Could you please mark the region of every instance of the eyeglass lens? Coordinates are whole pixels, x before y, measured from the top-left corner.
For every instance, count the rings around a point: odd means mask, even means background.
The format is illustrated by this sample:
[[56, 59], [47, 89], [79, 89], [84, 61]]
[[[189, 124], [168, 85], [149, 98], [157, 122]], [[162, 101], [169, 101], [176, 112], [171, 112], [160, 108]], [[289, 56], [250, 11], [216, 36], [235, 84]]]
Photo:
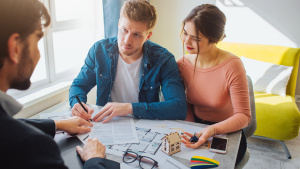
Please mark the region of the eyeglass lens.
[[131, 152], [127, 152], [123, 159], [124, 159], [125, 164], [126, 163], [130, 163], [136, 160], [137, 156], [137, 154]]
[[153, 167], [153, 169], [157, 167], [154, 167], [155, 163], [151, 158], [146, 157], [142, 157], [140, 161], [140, 167], [142, 167], [144, 169], [152, 169]]

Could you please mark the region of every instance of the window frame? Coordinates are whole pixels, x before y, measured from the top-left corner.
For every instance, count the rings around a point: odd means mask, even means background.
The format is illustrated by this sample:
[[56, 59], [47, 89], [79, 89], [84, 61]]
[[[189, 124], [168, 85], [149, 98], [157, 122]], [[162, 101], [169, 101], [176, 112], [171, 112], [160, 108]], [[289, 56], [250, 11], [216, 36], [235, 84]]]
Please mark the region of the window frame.
[[[75, 66], [63, 72], [56, 73], [55, 68], [55, 60], [52, 33], [67, 30], [71, 30], [81, 28], [90, 27], [93, 33], [92, 41], [95, 42], [104, 38], [104, 26], [103, 11], [103, 7], [102, 0], [89, 0], [89, 9], [92, 9], [89, 14], [89, 16], [93, 15], [92, 19], [83, 18], [79, 19], [75, 19], [60, 21], [56, 21], [55, 2], [54, 0], [40, 0], [45, 6], [48, 10], [51, 17], [51, 21], [50, 25], [46, 28], [44, 37], [42, 39], [44, 43], [45, 66], [46, 72], [46, 78], [32, 83], [29, 89], [25, 91], [23, 91], [12, 89], [10, 89], [6, 92], [10, 95], [15, 98], [19, 98], [21, 96], [27, 95], [32, 93], [34, 89], [48, 85], [52, 83], [54, 84], [60, 81], [68, 81], [75, 78], [78, 74], [83, 64], [80, 66]], [[86, 55], [88, 52], [86, 50]]]

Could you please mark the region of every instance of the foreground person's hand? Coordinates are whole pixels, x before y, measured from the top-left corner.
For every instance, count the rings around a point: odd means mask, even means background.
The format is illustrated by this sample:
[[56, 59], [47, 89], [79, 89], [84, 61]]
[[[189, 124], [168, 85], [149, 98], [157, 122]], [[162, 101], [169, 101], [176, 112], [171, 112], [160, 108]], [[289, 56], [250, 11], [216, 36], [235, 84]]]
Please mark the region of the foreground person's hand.
[[194, 135], [190, 133], [186, 132], [183, 133], [187, 135], [188, 136], [183, 135], [182, 138], [184, 139], [180, 140], [185, 144], [186, 147], [191, 148], [195, 148], [195, 149], [202, 145], [203, 144], [211, 137], [213, 137], [215, 132], [214, 133], [214, 128], [212, 126], [208, 126], [198, 133], [197, 134], [197, 135], [201, 134], [201, 135], [196, 143], [194, 143], [194, 144], [189, 141], [191, 137], [195, 136]]
[[104, 158], [105, 156], [106, 147], [100, 142], [99, 142], [97, 138], [93, 139], [93, 141], [90, 137], [85, 143], [84, 147], [76, 146], [76, 149], [78, 153], [83, 161], [86, 161], [92, 158], [97, 157]]
[[91, 130], [91, 128], [88, 128], [93, 126], [93, 124], [79, 117], [72, 117], [68, 119], [54, 120], [55, 124], [56, 122], [57, 129], [55, 130], [60, 131], [64, 131], [70, 134], [84, 133], [92, 131]]

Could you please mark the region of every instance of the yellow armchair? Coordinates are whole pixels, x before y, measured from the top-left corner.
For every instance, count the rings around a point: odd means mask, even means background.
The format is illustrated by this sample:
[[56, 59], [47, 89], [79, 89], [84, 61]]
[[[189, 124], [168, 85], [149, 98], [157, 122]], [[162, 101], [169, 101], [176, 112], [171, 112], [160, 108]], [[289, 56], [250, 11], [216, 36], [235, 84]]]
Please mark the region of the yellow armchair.
[[291, 158], [288, 150], [286, 146], [282, 140], [289, 140], [294, 138], [298, 136], [299, 131], [300, 119], [300, 113], [298, 109], [294, 99], [295, 93], [298, 69], [299, 64], [300, 48], [294, 48], [278, 46], [267, 45], [249, 44], [242, 43], [220, 42], [217, 46], [221, 49], [228, 51], [240, 57], [242, 56], [253, 59], [272, 63], [280, 65], [293, 66], [293, 70], [288, 84], [286, 92], [287, 96], [283, 97], [278, 95], [269, 94], [260, 92], [254, 92], [255, 98], [256, 113], [257, 123], [257, 128], [255, 133], [253, 137], [277, 141], [281, 143], [288, 157]]

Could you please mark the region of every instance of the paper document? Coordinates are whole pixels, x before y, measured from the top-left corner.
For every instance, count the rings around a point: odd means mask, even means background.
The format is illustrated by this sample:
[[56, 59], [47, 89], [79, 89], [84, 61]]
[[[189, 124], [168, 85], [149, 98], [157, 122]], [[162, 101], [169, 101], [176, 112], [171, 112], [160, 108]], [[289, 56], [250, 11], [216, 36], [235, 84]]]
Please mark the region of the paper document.
[[[91, 132], [87, 133], [78, 134], [77, 137], [84, 143], [89, 138], [93, 138], [91, 139], [97, 138], [104, 145], [120, 144], [133, 143], [139, 143], [139, 141], [135, 127], [132, 114], [127, 116], [119, 117], [115, 117], [113, 118], [108, 122], [104, 124], [102, 122], [105, 118], [102, 121], [98, 122], [92, 122], [93, 126], [91, 129]], [[65, 111], [52, 113], [44, 113], [40, 114], [40, 118], [43, 119], [54, 119], [52, 120], [66, 119], [71, 117], [71, 110], [70, 110]], [[102, 107], [101, 106], [91, 105], [87, 105], [94, 109], [94, 113], [92, 114], [92, 118], [98, 114]]]
[[[138, 134], [139, 142], [140, 143], [134, 143], [120, 144], [108, 146], [106, 147], [107, 149], [107, 153], [116, 155], [120, 155], [121, 154], [117, 151], [124, 152], [127, 150], [130, 150], [137, 153], [137, 154], [141, 154], [156, 155], [157, 151], [158, 152], [161, 145], [161, 139], [166, 135], [162, 133], [152, 132], [151, 133], [150, 129], [140, 128], [137, 127], [136, 130]], [[115, 151], [109, 151], [111, 150], [117, 150]]]
[[139, 141], [137, 133], [135, 129], [134, 120], [133, 122], [133, 117], [129, 116], [125, 116], [121, 117], [116, 117], [112, 118], [109, 122], [103, 124], [100, 120], [100, 122], [92, 122], [93, 126], [91, 129], [91, 132], [83, 134], [77, 135], [78, 138], [84, 143], [88, 138], [92, 138], [92, 139], [96, 138], [104, 145], [120, 144], [133, 143], [139, 143]]

